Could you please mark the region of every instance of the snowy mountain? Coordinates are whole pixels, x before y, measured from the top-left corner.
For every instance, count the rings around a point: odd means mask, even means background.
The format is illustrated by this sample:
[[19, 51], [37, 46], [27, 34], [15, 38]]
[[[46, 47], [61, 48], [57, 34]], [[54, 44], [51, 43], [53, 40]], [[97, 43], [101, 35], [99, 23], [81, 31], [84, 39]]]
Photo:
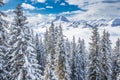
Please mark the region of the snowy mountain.
[[76, 21], [70, 20], [66, 17], [64, 16], [56, 16], [52, 19], [48, 19], [50, 18], [44, 20], [40, 20], [38, 16], [38, 19], [34, 18], [37, 19], [35, 21], [37, 22], [33, 22], [33, 18], [28, 18], [31, 20], [29, 21], [32, 26], [33, 24], [35, 28], [35, 26], [42, 27], [46, 27], [50, 26], [51, 22], [53, 22], [55, 26], [57, 26], [61, 24], [62, 24], [62, 27], [66, 27], [67, 28], [71, 27], [76, 28], [81, 27], [85, 28], [90, 27], [90, 26], [86, 24], [91, 24], [91, 25], [95, 24], [99, 27], [108, 25], [106, 20], [92, 20], [88, 21], [84, 20], [80, 20]]
[[33, 17], [32, 19], [32, 17], [29, 17], [30, 21], [29, 21], [31, 25], [31, 22], [33, 26], [33, 24], [34, 23], [34, 26], [43, 27], [48, 27], [51, 23], [52, 21], [55, 25], [56, 26], [60, 24], [62, 24], [62, 27], [67, 27], [67, 28], [71, 27], [76, 28], [81, 27], [86, 28], [90, 27], [90, 26], [86, 24], [95, 25], [97, 27], [103, 27], [112, 26], [110, 27], [120, 26], [120, 18], [113, 19], [111, 20], [101, 19], [95, 20], [97, 19], [93, 20], [78, 20], [74, 21], [70, 19], [69, 19], [66, 17], [62, 15], [58, 16], [54, 16], [54, 18], [52, 19], [47, 18], [46, 20], [46, 18], [44, 19], [45, 18], [39, 19], [39, 16], [36, 16], [34, 21], [37, 21], [35, 22], [33, 22]]
[[111, 26], [113, 27], [120, 26], [120, 18], [117, 18], [113, 20]]
[[110, 20], [103, 19], [93, 20], [75, 20], [77, 21], [70, 20], [64, 16], [56, 16], [54, 20], [52, 21], [56, 24], [58, 24], [62, 23], [63, 25], [63, 27], [73, 27], [74, 28], [81, 27], [86, 28], [91, 26], [88, 25], [86, 24], [95, 25], [97, 27], [104, 27], [110, 25], [108, 24]]
[[[60, 23], [63, 29], [64, 36], [67, 36], [65, 37], [70, 39], [68, 40], [72, 40], [73, 36], [77, 37], [76, 38], [77, 41], [79, 37], [86, 40], [84, 41], [88, 44], [86, 44], [87, 48], [90, 41], [91, 31], [91, 26], [90, 26], [87, 24], [93, 25], [97, 25], [95, 26], [99, 27], [100, 36], [102, 36], [102, 32], [103, 32], [105, 28], [109, 33], [110, 31], [111, 37], [109, 38], [113, 41], [111, 42], [115, 42], [120, 35], [119, 28], [120, 30], [120, 26], [114, 27], [113, 28], [113, 22], [114, 22], [115, 25], [116, 21], [119, 21], [115, 19], [111, 20], [113, 21], [110, 20], [103, 19], [93, 20], [83, 20], [73, 21], [69, 19], [64, 16], [55, 16], [53, 19], [41, 22], [37, 21], [39, 22], [35, 22], [34, 26], [37, 26], [35, 27], [37, 28], [33, 27], [33, 28], [35, 32], [40, 33], [40, 36], [44, 36], [43, 35], [47, 28], [48, 29], [50, 27], [52, 20], [53, 22], [55, 27], [60, 25]], [[115, 45], [114, 43], [113, 46]]]
[[65, 16], [59, 15], [61, 16], [56, 16], [56, 17], [53, 21], [53, 22], [60, 21], [66, 22], [70, 22]]

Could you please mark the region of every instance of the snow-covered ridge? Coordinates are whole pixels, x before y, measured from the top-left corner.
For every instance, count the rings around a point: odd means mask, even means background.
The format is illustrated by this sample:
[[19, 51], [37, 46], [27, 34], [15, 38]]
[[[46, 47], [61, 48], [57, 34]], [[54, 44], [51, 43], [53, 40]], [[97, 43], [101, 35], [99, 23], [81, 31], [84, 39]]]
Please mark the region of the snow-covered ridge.
[[117, 18], [113, 20], [111, 26], [116, 27], [116, 26], [120, 26], [120, 18]]

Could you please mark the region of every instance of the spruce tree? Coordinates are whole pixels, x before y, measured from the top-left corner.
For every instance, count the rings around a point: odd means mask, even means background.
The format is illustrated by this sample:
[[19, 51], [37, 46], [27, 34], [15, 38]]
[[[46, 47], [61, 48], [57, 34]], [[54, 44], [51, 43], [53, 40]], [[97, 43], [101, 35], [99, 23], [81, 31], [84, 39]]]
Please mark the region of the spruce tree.
[[67, 79], [66, 77], [67, 80], [72, 80], [71, 77], [71, 60], [70, 55], [71, 49], [70, 51], [71, 45], [71, 44], [69, 40], [67, 38], [65, 41], [65, 46], [64, 44], [65, 48], [66, 58], [66, 68], [67, 66], [66, 71], [66, 75]]
[[49, 31], [46, 32], [45, 37], [45, 44], [47, 52], [47, 58], [46, 56], [47, 61], [46, 59], [45, 73], [44, 79], [47, 80], [57, 80], [55, 68], [57, 64], [56, 63], [56, 58], [55, 47], [56, 43], [55, 45], [56, 41], [55, 35], [56, 37], [55, 32], [55, 30], [53, 22], [52, 21], [50, 28], [49, 27]]
[[36, 34], [35, 42], [35, 46], [36, 50], [38, 63], [40, 66], [40, 67], [41, 72], [42, 70], [41, 75], [44, 75], [45, 64], [46, 58], [46, 54], [45, 47], [42, 41], [42, 38], [40, 39], [38, 34]]
[[70, 55], [71, 61], [70, 66], [71, 64], [71, 75], [70, 75], [72, 80], [76, 79], [75, 78], [75, 74], [76, 76], [75, 72], [76, 71], [75, 68], [76, 61], [75, 63], [76, 59], [77, 56], [75, 55], [77, 54], [76, 51], [76, 46], [75, 37], [73, 35], [73, 40], [71, 44], [71, 51]]
[[67, 70], [70, 70], [66, 68], [69, 68], [68, 64], [68, 60], [67, 55], [65, 51], [65, 45], [64, 41], [63, 36], [61, 25], [60, 25], [58, 29], [58, 36], [57, 40], [56, 49], [55, 48], [56, 52], [57, 56], [58, 54], [57, 58], [58, 56], [56, 70], [57, 72], [58, 80], [70, 80], [69, 74]]
[[93, 27], [92, 30], [92, 34], [93, 34], [91, 38], [90, 48], [89, 53], [89, 61], [88, 70], [89, 68], [88, 73], [88, 80], [100, 80], [100, 73], [101, 75], [100, 71], [101, 73], [100, 68], [100, 62], [99, 58], [100, 54], [99, 56], [100, 53], [99, 40], [100, 42], [99, 35], [97, 27]]
[[75, 79], [73, 80], [85, 80], [86, 76], [86, 54], [85, 49], [84, 40], [80, 40], [80, 37], [79, 39], [77, 47], [77, 52], [76, 57], [75, 61], [76, 59], [75, 64]]
[[[8, 57], [7, 55], [9, 50], [8, 41], [8, 34], [7, 29], [8, 31], [8, 25], [6, 24], [8, 24], [6, 20], [2, 19], [7, 16], [2, 12], [0, 10], [0, 80], [8, 80], [7, 77], [8, 73], [7, 66], [8, 59], [7, 61]], [[0, 3], [0, 7], [4, 5], [3, 0], [1, 0]]]
[[102, 39], [101, 42], [101, 50], [100, 48], [101, 52], [100, 58], [101, 64], [101, 71], [102, 69], [101, 73], [102, 71], [100, 79], [101, 78], [103, 80], [111, 80], [111, 72], [112, 74], [111, 69], [111, 56], [110, 58], [111, 54], [111, 49], [112, 51], [111, 47], [111, 43], [109, 39], [109, 35], [110, 37], [109, 33], [104, 30], [103, 33]]
[[34, 38], [30, 35], [29, 31], [30, 32], [29, 28], [27, 27], [27, 23], [29, 22], [25, 21], [28, 19], [24, 16], [21, 6], [22, 5], [18, 5], [15, 11], [14, 11], [16, 15], [14, 19], [14, 23], [11, 27], [10, 39], [9, 43], [12, 47], [10, 51], [11, 57], [10, 61], [9, 62], [10, 67], [9, 70], [10, 71], [9, 80], [42, 80], [41, 77], [40, 72], [41, 72], [39, 68], [38, 62], [36, 58], [37, 58], [37, 54], [35, 50], [35, 44], [32, 43], [32, 38]]
[[112, 57], [112, 80], [119, 80], [120, 72], [120, 40], [119, 38], [116, 42], [115, 48], [114, 49], [114, 53]]

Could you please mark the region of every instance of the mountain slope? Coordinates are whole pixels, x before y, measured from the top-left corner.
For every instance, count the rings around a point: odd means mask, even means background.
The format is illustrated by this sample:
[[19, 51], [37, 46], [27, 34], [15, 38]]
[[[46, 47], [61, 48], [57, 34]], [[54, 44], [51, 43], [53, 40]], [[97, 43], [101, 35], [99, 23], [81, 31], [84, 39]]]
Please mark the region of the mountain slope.
[[116, 27], [116, 26], [120, 26], [120, 18], [115, 18], [117, 19], [114, 19], [111, 25], [111, 26]]

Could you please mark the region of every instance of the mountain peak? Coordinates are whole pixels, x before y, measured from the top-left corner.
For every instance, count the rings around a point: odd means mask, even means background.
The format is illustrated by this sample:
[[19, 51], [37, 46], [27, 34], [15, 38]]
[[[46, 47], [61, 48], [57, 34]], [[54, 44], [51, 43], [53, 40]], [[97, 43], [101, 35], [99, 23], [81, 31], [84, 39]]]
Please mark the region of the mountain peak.
[[60, 21], [69, 22], [69, 21], [65, 16], [59, 15], [60, 16], [56, 16], [56, 18], [52, 21], [56, 22], [54, 21]]

